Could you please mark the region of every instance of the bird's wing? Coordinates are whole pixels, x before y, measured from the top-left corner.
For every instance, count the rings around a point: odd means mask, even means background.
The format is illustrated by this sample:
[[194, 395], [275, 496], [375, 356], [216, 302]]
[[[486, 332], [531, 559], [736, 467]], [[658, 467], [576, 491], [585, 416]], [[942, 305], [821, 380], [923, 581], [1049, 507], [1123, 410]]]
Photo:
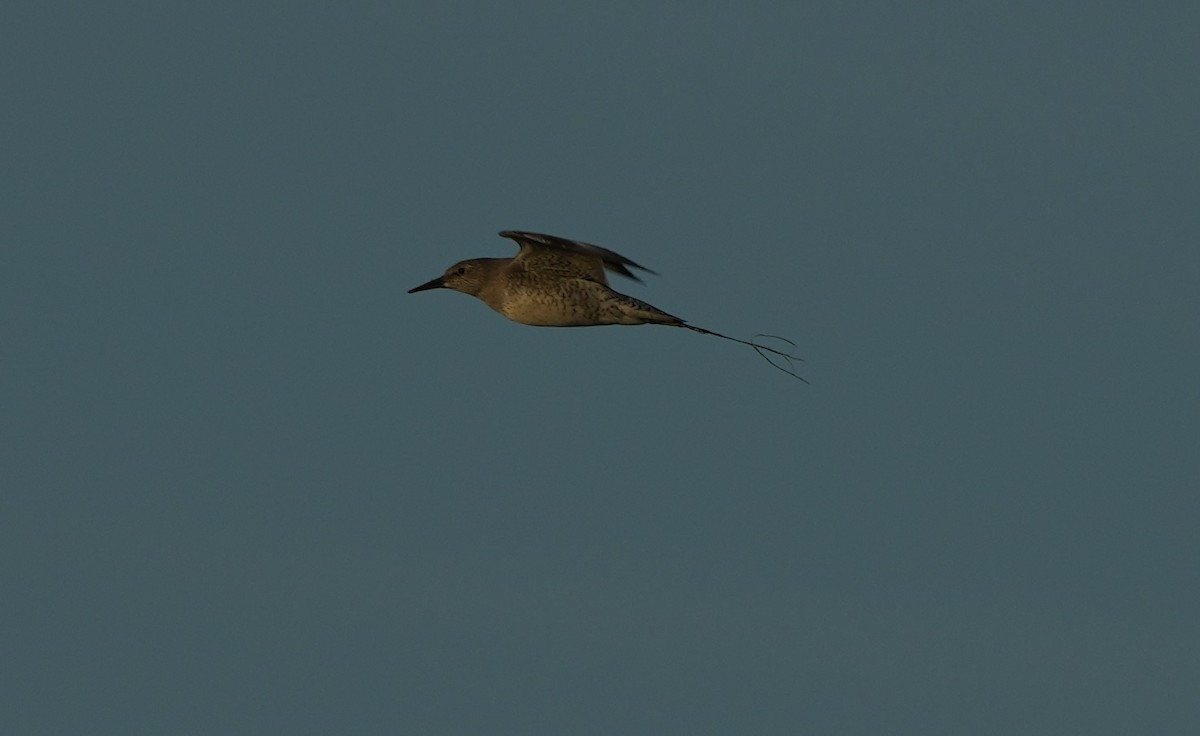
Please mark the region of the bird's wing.
[[639, 282], [640, 278], [630, 271], [630, 267], [650, 273], [654, 272], [615, 252], [592, 244], [536, 233], [506, 230], [498, 233], [503, 237], [512, 239], [520, 245], [520, 251], [513, 261], [514, 266], [518, 265], [530, 271], [551, 272], [567, 277], [583, 278], [607, 284], [604, 268]]

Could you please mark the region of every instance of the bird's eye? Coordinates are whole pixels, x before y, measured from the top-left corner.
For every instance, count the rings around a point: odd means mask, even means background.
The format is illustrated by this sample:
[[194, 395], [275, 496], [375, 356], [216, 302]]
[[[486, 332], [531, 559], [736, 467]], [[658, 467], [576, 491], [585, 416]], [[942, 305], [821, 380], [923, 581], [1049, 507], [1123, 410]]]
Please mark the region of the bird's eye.
[[459, 267], [455, 269], [454, 274], [457, 275], [463, 275], [466, 271], [467, 270], [465, 266], [459, 266]]

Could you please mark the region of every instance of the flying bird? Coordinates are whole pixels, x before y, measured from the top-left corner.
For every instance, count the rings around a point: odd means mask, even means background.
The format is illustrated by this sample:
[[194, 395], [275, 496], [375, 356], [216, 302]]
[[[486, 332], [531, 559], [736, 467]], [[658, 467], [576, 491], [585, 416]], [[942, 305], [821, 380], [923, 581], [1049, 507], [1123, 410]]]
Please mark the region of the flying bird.
[[[693, 325], [648, 303], [613, 290], [607, 281], [606, 270], [637, 281], [642, 281], [630, 268], [649, 273], [654, 272], [611, 250], [583, 242], [538, 233], [504, 230], [498, 235], [514, 240], [521, 248], [513, 258], [480, 258], [461, 261], [451, 266], [443, 275], [410, 289], [408, 293], [444, 288], [474, 296], [509, 319], [526, 325], [563, 327], [576, 326], [656, 324], [677, 327], [750, 346], [776, 368], [804, 382], [809, 382], [796, 373], [793, 361], [802, 360], [788, 352], [763, 345], [752, 340], [742, 340]], [[759, 334], [754, 336], [775, 339], [794, 347], [791, 341], [776, 336]]]

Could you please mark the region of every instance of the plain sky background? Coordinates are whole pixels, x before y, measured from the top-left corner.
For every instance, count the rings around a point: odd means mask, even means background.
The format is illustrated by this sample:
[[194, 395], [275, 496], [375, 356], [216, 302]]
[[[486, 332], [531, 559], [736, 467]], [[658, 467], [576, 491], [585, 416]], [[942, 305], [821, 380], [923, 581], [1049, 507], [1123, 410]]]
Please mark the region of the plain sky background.
[[[1200, 734], [1200, 56], [1195, 2], [1102, 3], [17, 2], [0, 11], [3, 117], [0, 381], [0, 731], [6, 734], [701, 734]], [[745, 347], [669, 328], [536, 329], [512, 323], [459, 293], [403, 293], [462, 258], [513, 254], [501, 228], [543, 231], [605, 245], [663, 274], [613, 286], [705, 327], [742, 337], [769, 331], [797, 341], [810, 387], [777, 373]]]

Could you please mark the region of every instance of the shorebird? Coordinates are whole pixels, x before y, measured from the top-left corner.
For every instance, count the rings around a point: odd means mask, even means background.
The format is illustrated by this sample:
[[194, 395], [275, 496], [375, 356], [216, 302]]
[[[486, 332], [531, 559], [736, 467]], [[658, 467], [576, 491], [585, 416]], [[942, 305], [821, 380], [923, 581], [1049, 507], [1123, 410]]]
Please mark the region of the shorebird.
[[[656, 273], [611, 250], [587, 243], [538, 233], [504, 230], [498, 235], [514, 240], [521, 248], [513, 258], [480, 258], [461, 261], [451, 266], [443, 275], [410, 289], [408, 293], [444, 288], [474, 296], [512, 321], [533, 326], [578, 326], [655, 324], [678, 327], [750, 346], [773, 366], [806, 383], [795, 371], [793, 360], [803, 360], [787, 352], [699, 327], [643, 301], [613, 290], [608, 284], [605, 269], [641, 283], [631, 268], [650, 273]], [[794, 347], [791, 341], [771, 335], [753, 336], [775, 339]], [[783, 360], [784, 365], [775, 362], [768, 354]]]

